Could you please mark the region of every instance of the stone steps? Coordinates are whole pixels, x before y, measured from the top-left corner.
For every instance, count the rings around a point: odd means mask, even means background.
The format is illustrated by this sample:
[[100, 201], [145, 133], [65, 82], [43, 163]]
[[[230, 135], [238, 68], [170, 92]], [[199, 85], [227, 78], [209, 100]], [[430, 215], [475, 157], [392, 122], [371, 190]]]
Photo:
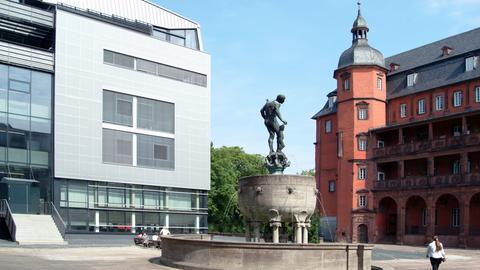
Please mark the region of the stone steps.
[[27, 244], [50, 245], [52, 244], [56, 245], [60, 244], [61, 245], [66, 244], [66, 243], [57, 228], [54, 222], [52, 217], [49, 215], [41, 215], [19, 214], [13, 214], [13, 218], [15, 222], [16, 226], [16, 241], [21, 245]]

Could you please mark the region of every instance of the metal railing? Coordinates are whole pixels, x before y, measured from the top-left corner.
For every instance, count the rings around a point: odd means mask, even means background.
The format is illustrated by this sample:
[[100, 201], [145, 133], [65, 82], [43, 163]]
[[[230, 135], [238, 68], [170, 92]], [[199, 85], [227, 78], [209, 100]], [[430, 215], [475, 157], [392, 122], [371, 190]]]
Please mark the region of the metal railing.
[[45, 204], [45, 213], [51, 215], [57, 228], [59, 231], [63, 239], [64, 238], [65, 240], [66, 226], [67, 228], [66, 224], [56, 208], [53, 202], [49, 202]]
[[13, 218], [12, 212], [9, 205], [7, 200], [3, 198], [0, 202], [0, 217], [4, 218], [12, 240], [14, 243], [16, 240], [16, 226], [15, 222]]

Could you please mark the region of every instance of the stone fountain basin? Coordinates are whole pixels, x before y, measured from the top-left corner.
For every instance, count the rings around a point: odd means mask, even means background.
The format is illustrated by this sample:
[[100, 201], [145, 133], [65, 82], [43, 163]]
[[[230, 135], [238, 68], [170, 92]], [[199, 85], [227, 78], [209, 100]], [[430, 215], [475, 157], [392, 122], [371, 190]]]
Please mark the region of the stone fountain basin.
[[222, 270], [226, 269], [233, 270], [256, 270], [260, 269], [291, 270], [295, 269], [310, 270], [371, 270], [371, 257], [373, 245], [332, 243], [314, 244], [282, 244], [212, 241], [212, 235], [176, 235], [174, 236], [162, 236], [162, 255], [160, 259], [161, 263], [168, 266], [188, 270]]
[[279, 175], [260, 175], [241, 178], [239, 181], [238, 200], [240, 209], [242, 213], [248, 221], [253, 221], [268, 222], [280, 215], [281, 222], [295, 222], [295, 215], [301, 215], [305, 217], [310, 217], [314, 212], [316, 205], [317, 189], [314, 177], [298, 175]]

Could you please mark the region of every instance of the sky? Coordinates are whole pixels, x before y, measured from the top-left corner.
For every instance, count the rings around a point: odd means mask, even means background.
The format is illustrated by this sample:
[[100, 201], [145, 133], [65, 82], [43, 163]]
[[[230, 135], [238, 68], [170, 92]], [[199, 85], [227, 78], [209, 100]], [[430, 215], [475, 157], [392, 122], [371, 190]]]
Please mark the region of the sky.
[[[259, 112], [267, 99], [273, 100], [278, 94], [285, 94], [286, 100], [281, 109], [282, 116], [288, 123], [285, 132], [285, 152], [292, 164], [285, 172], [291, 174], [314, 168], [315, 121], [310, 118], [322, 108], [326, 101], [326, 94], [335, 89], [336, 83], [332, 76], [341, 53], [351, 46], [351, 28], [357, 13], [357, 0], [153, 0], [159, 5], [200, 23], [205, 51], [212, 56], [211, 80], [212, 102], [212, 141], [215, 147], [228, 146], [241, 146], [246, 152], [264, 155], [268, 153], [268, 135]], [[369, 26], [369, 42], [371, 46], [381, 51], [386, 57], [430, 43], [446, 37], [480, 27], [480, 0], [404, 0], [398, 1], [362, 0], [362, 14]]]

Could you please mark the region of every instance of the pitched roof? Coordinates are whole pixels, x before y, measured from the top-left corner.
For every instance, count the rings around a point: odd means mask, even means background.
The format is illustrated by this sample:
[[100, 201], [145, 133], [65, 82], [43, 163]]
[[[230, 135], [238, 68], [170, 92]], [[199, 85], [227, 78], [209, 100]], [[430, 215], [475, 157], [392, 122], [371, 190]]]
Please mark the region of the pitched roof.
[[[316, 119], [323, 116], [331, 114], [336, 113], [337, 109], [337, 102], [334, 102], [332, 107], [329, 107], [329, 102], [327, 99], [327, 101], [322, 109], [313, 116], [312, 115], [311, 119]], [[337, 95], [337, 91], [336, 89], [332, 91], [326, 96], [329, 97], [335, 96]]]
[[[392, 62], [400, 65], [398, 69], [388, 74], [389, 76], [438, 61], [439, 61], [458, 56], [465, 53], [480, 49], [480, 27], [472, 30], [442, 39], [405, 52], [400, 53], [389, 57], [385, 59], [387, 68]], [[452, 48], [452, 50], [450, 54], [446, 56], [442, 56], [442, 47], [446, 46]]]

